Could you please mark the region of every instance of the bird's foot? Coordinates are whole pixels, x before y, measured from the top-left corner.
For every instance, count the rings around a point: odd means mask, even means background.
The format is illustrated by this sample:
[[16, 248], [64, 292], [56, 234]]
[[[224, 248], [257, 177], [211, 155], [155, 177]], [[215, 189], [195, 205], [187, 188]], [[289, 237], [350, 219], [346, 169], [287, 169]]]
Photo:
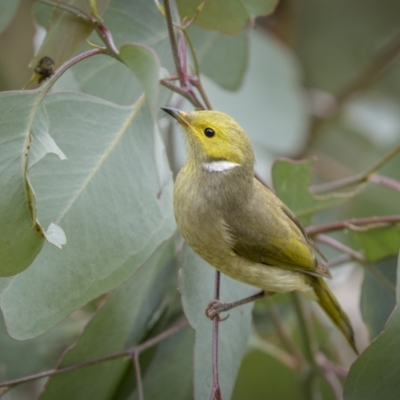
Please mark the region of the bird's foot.
[[205, 311], [206, 316], [212, 320], [213, 320], [215, 316], [218, 316], [219, 321], [224, 321], [229, 317], [229, 313], [226, 317], [223, 318], [219, 317], [220, 313], [228, 310], [231, 308], [229, 303], [221, 302], [218, 300], [214, 299], [208, 304], [208, 308]]

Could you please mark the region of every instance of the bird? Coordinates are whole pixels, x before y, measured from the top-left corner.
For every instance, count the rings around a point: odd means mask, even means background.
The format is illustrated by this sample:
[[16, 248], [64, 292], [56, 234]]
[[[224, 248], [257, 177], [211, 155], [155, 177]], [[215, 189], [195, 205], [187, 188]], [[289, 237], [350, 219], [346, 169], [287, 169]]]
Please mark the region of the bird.
[[183, 129], [187, 151], [187, 160], [176, 177], [173, 196], [174, 213], [178, 228], [186, 243], [201, 257], [212, 266], [229, 277], [261, 289], [258, 294], [228, 304], [214, 299], [206, 310], [207, 317], [212, 318], [224, 311], [276, 293], [299, 291], [315, 300], [342, 333], [353, 350], [357, 351], [351, 322], [323, 278], [332, 278], [329, 269], [314, 255], [315, 247], [293, 212], [269, 189], [254, 177], [255, 154], [250, 141], [246, 133], [232, 117], [219, 111], [205, 110], [186, 112], [170, 107], [161, 107], [164, 111], [174, 118]]

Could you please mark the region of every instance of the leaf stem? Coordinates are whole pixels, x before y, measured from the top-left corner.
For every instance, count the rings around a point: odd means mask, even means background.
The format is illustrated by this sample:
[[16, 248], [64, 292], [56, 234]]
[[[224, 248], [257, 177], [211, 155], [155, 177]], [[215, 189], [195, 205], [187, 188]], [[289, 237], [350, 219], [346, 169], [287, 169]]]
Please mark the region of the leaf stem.
[[171, 47], [176, 70], [181, 87], [185, 87], [185, 82], [178, 51], [178, 48], [174, 31], [170, 6], [169, 0], [164, 0], [165, 15], [166, 17], [170, 43]]
[[363, 262], [365, 261], [365, 257], [361, 253], [354, 250], [333, 238], [327, 235], [322, 234], [318, 234], [315, 239], [319, 242], [323, 243], [342, 252], [343, 253], [348, 255], [352, 258], [357, 260]]
[[94, 359], [72, 364], [71, 365], [42, 372], [16, 379], [0, 382], [0, 388], [5, 387], [12, 387], [31, 381], [42, 378], [60, 374], [77, 370], [104, 362], [127, 356], [131, 357], [135, 353], [139, 354], [145, 350], [152, 347], [162, 341], [176, 333], [188, 324], [188, 322], [184, 317], [158, 335], [146, 341], [135, 347], [100, 357]]
[[335, 231], [345, 229], [354, 229], [355, 227], [359, 227], [367, 225], [374, 225], [374, 227], [389, 225], [393, 224], [400, 223], [400, 215], [392, 215], [390, 216], [371, 217], [356, 219], [358, 218], [351, 219], [335, 222], [319, 225], [314, 226], [310, 226], [305, 229], [308, 235], [314, 235], [322, 233]]
[[[212, 370], [213, 380], [212, 391], [210, 396], [210, 400], [221, 400], [221, 393], [219, 384], [218, 367], [218, 345], [219, 319], [220, 321], [219, 315], [215, 315], [213, 319], [212, 348]], [[216, 269], [215, 276], [214, 299], [219, 300], [220, 296], [220, 272]]]
[[390, 151], [380, 160], [373, 166], [366, 171], [349, 177], [331, 182], [326, 183], [313, 186], [309, 187], [311, 191], [316, 194], [339, 189], [343, 189], [352, 185], [370, 181], [382, 184], [391, 187], [396, 190], [400, 191], [400, 183], [390, 178], [386, 177], [382, 177], [373, 174], [396, 155], [400, 152], [400, 144]]

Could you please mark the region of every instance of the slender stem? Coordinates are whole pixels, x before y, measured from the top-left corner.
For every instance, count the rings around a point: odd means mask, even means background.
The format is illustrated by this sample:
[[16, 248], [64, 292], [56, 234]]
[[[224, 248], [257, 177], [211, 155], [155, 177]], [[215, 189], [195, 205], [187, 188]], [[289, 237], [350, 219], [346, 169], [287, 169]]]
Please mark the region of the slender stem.
[[42, 87], [34, 90], [41, 90], [41, 94], [38, 98], [37, 103], [38, 103], [43, 99], [54, 84], [61, 76], [63, 73], [74, 65], [83, 60], [92, 56], [105, 53], [103, 49], [95, 48], [79, 54], [76, 56], [70, 59], [60, 66], [51, 77]]
[[139, 356], [140, 352], [136, 351], [131, 354], [132, 361], [134, 366], [135, 374], [136, 379], [138, 396], [139, 396], [139, 400], [144, 400], [144, 393], [142, 379], [140, 364], [139, 360]]
[[305, 229], [308, 235], [314, 235], [322, 233], [335, 231], [345, 229], [354, 229], [354, 227], [360, 227], [366, 225], [374, 225], [378, 226], [385, 225], [400, 223], [400, 215], [391, 215], [393, 216], [371, 217], [356, 219], [351, 219], [325, 224], [314, 226], [310, 226]]
[[185, 82], [180, 60], [179, 57], [178, 47], [176, 41], [172, 19], [171, 11], [170, 7], [169, 0], [164, 0], [165, 15], [166, 17], [169, 36], [170, 43], [176, 70], [181, 86], [185, 88]]
[[181, 88], [169, 82], [168, 80], [163, 79], [159, 81], [162, 85], [175, 92], [181, 95], [181, 96], [185, 98], [189, 101], [197, 108], [201, 109], [205, 109], [205, 108], [200, 102], [194, 94], [193, 92], [189, 91], [186, 89]]
[[321, 370], [327, 370], [331, 371], [341, 378], [347, 378], [348, 374], [348, 372], [346, 369], [339, 365], [337, 365], [328, 360], [325, 355], [321, 352], [318, 352], [316, 356], [317, 361], [319, 366]]
[[137, 352], [140, 353], [145, 350], [152, 347], [177, 332], [188, 324], [188, 322], [184, 317], [158, 335], [135, 347], [121, 351], [112, 354], [63, 367], [45, 371], [9, 381], [0, 382], [0, 388], [5, 387], [10, 387], [38, 379], [51, 376], [73, 371], [93, 365], [123, 357], [131, 357], [133, 353]]
[[[218, 342], [219, 320], [219, 315], [215, 315], [213, 319], [212, 347], [212, 370], [213, 380], [212, 391], [210, 396], [210, 400], [221, 400], [221, 395], [219, 383], [218, 368]], [[219, 300], [220, 296], [220, 272], [216, 269], [215, 276], [214, 299]]]
[[207, 109], [212, 110], [212, 107], [210, 102], [202, 85], [201, 81], [200, 76], [196, 77], [192, 77], [190, 80], [193, 85], [197, 88], [203, 100], [206, 105]]
[[348, 255], [344, 254], [330, 260], [329, 261], [327, 264], [328, 268], [330, 268], [341, 265], [348, 262], [353, 260], [353, 257], [352, 257]]
[[320, 193], [334, 190], [338, 189], [342, 189], [359, 183], [370, 181], [377, 183], [384, 184], [396, 190], [400, 191], [400, 183], [387, 177], [381, 177], [373, 174], [380, 169], [384, 165], [396, 155], [400, 152], [400, 144], [390, 151], [380, 160], [374, 165], [366, 171], [346, 178], [331, 182], [319, 185], [311, 186], [310, 189], [313, 193]]
[[365, 257], [361, 253], [354, 250], [333, 238], [329, 236], [322, 234], [318, 234], [315, 239], [319, 242], [323, 243], [342, 252], [343, 253], [348, 255], [357, 260], [362, 262], [365, 261]]
[[400, 192], [400, 182], [392, 178], [380, 175], [374, 174], [375, 175], [371, 175], [369, 180], [374, 183], [382, 185], [397, 191]]

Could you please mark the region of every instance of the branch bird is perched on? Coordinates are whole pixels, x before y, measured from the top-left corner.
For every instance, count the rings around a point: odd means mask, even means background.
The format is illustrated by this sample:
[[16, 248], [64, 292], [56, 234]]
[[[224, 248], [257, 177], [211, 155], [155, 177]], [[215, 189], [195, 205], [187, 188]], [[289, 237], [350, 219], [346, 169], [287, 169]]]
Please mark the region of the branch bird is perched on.
[[234, 303], [211, 302], [206, 314], [211, 318], [221, 312], [264, 296], [279, 292], [300, 291], [316, 300], [344, 335], [352, 348], [357, 352], [352, 328], [347, 316], [323, 279], [331, 277], [329, 270], [316, 259], [304, 230], [294, 215], [273, 193], [254, 178], [254, 153], [248, 137], [241, 127], [228, 115], [214, 111], [197, 111], [188, 113], [171, 108], [161, 108], [179, 122], [184, 131], [188, 153], [187, 161], [177, 176], [174, 191], [174, 207], [177, 224], [182, 236], [195, 252], [221, 272], [237, 280], [262, 289], [261, 293]]

